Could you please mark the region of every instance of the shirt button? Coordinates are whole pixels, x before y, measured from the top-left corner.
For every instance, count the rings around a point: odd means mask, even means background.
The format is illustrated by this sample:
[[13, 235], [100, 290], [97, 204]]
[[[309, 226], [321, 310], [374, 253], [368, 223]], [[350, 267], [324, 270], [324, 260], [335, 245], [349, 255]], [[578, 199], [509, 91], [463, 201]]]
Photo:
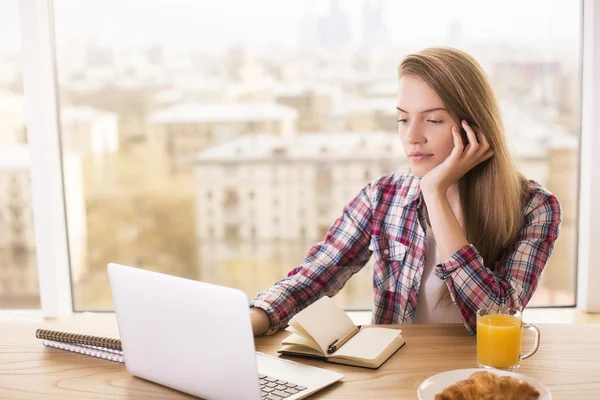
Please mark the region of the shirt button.
[[389, 250], [387, 249], [385, 249], [384, 252], [384, 254], [388, 255], [389, 254]]

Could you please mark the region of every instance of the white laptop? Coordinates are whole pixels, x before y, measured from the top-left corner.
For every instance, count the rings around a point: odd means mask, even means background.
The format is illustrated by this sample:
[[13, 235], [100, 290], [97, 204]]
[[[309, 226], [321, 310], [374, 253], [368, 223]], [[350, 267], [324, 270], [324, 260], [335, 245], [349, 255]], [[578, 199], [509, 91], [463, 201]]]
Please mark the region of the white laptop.
[[342, 374], [255, 352], [254, 342], [248, 306], [248, 298], [243, 292], [238, 290], [111, 263], [107, 266], [126, 367], [131, 374], [208, 400], [219, 399], [235, 400], [286, 399], [301, 399], [341, 379]]

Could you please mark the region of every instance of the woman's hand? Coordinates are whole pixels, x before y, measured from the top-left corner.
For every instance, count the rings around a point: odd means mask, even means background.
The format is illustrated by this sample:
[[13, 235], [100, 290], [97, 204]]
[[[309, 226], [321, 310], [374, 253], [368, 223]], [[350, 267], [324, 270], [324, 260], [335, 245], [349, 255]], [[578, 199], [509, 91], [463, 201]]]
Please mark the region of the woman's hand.
[[445, 194], [450, 186], [455, 183], [469, 171], [477, 165], [493, 156], [493, 152], [484, 134], [477, 128], [473, 129], [463, 120], [462, 125], [467, 134], [469, 143], [465, 148], [457, 126], [453, 126], [452, 131], [454, 146], [452, 152], [443, 162], [425, 174], [421, 181], [421, 189], [424, 191], [433, 191]]
[[262, 309], [253, 307], [250, 307], [250, 312], [251, 320], [253, 331], [254, 336], [262, 335], [267, 332], [270, 328], [270, 319], [266, 312]]

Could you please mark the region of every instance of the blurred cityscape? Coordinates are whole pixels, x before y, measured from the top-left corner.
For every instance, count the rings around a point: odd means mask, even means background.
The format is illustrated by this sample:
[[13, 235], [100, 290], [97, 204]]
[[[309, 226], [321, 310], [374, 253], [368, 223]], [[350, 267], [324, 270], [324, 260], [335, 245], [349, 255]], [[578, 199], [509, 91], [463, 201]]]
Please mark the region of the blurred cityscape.
[[[295, 48], [268, 52], [233, 44], [219, 53], [181, 52], [159, 44], [125, 50], [89, 41], [78, 47], [66, 46], [66, 39], [57, 34], [57, 64], [64, 177], [72, 282], [76, 310], [113, 309], [105, 266], [111, 261], [243, 289], [251, 298], [299, 264], [311, 245], [322, 240], [331, 223], [340, 215], [343, 207], [373, 178], [408, 167], [397, 133], [396, 107], [397, 66], [404, 56], [420, 47], [392, 42], [381, 1], [362, 1], [359, 36], [351, 32], [349, 17], [337, 1], [330, 1], [327, 14], [307, 17]], [[531, 305], [572, 305], [575, 301], [577, 196], [580, 77], [579, 58], [526, 44], [499, 40], [493, 43], [466, 36], [461, 21], [449, 21], [441, 44], [456, 46], [473, 54], [484, 66], [500, 100], [506, 131], [522, 172], [553, 191], [562, 202], [564, 217], [561, 234]], [[0, 192], [0, 308], [38, 308], [39, 302], [27, 143], [20, 54], [0, 52]], [[336, 298], [346, 309], [370, 309], [372, 305], [372, 270], [370, 264], [352, 278]]]

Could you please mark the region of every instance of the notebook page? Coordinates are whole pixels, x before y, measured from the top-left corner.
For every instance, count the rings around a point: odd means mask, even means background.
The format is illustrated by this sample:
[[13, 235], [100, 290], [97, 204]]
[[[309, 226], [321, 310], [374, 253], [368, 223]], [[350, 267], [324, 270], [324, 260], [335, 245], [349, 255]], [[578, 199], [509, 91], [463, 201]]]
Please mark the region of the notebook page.
[[311, 340], [304, 337], [300, 335], [292, 333], [291, 335], [290, 335], [281, 342], [282, 345], [290, 344], [303, 346], [319, 351], [318, 346], [313, 342]]
[[325, 296], [320, 299], [296, 315], [293, 319], [307, 331], [317, 343], [322, 350], [323, 354], [327, 354], [327, 348], [337, 339], [341, 337], [355, 327], [353, 322], [344, 311], [335, 304], [329, 297]]
[[364, 328], [332, 355], [337, 356], [345, 356], [366, 359], [370, 360], [375, 359], [400, 335], [401, 331], [396, 329], [382, 328]]

